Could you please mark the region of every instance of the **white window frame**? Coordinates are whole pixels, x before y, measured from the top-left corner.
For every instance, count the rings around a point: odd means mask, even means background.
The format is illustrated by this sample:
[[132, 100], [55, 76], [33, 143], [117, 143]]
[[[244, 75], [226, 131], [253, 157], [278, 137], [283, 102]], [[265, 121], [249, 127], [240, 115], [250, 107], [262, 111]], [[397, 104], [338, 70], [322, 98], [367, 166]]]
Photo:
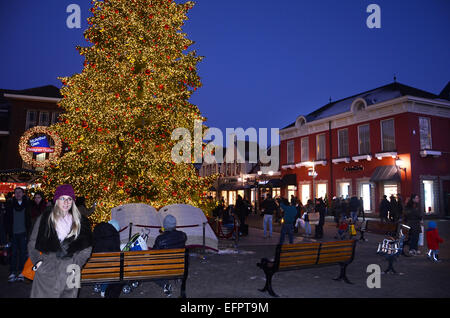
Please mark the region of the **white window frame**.
[[[420, 149], [423, 150], [428, 150], [432, 149], [432, 139], [431, 122], [431, 118], [429, 117], [424, 117], [420, 116], [419, 119], [419, 131], [420, 145]], [[429, 144], [429, 147], [423, 147], [422, 142], [422, 129], [421, 120], [426, 120], [428, 124], [428, 135], [426, 136], [428, 140]]]
[[[38, 119], [39, 113], [37, 110], [29, 109], [26, 114], [26, 125], [25, 130], [27, 130], [35, 126], [37, 126], [39, 118]], [[29, 116], [29, 114], [32, 112], [36, 113], [35, 114], [35, 119], [34, 121], [30, 121]]]
[[[370, 135], [370, 124], [363, 124], [358, 126], [358, 154], [361, 155], [365, 155], [370, 153], [371, 151]], [[368, 126], [369, 128], [369, 139], [368, 137], [369, 143], [369, 147], [368, 152], [366, 152], [362, 153], [361, 150], [360, 133], [360, 128], [366, 126]]]
[[[338, 157], [348, 157], [349, 155], [349, 143], [348, 128], [346, 128], [338, 130]], [[341, 134], [340, 133], [342, 132], [346, 132], [346, 152], [344, 155], [341, 151], [341, 137], [340, 139]]]
[[[301, 139], [301, 162], [309, 161], [309, 137], [304, 137], [302, 138]], [[306, 146], [306, 150], [305, 148]], [[305, 141], [307, 142], [304, 142]]]
[[[51, 116], [50, 112], [46, 111], [40, 111], [39, 114], [39, 125], [42, 126], [49, 126], [51, 122]], [[42, 117], [45, 113], [47, 116], [47, 120], [48, 121], [44, 122]]]
[[286, 146], [287, 150], [287, 164], [291, 164], [294, 163], [295, 157], [295, 145], [294, 140], [288, 140]]
[[[388, 118], [390, 119], [381, 120], [380, 123], [381, 141], [381, 147], [382, 151], [386, 152], [387, 151], [392, 151], [396, 150], [395, 130], [395, 122], [394, 118]], [[387, 122], [391, 121], [392, 121], [393, 127], [393, 137], [394, 139], [393, 144], [394, 144], [392, 149], [385, 149], [383, 135], [384, 137], [383, 130], [383, 123]]]
[[[316, 135], [316, 160], [322, 160], [326, 159], [326, 137], [325, 133], [321, 133], [321, 134]], [[319, 141], [322, 136], [323, 138], [323, 147], [320, 147], [319, 142]], [[323, 151], [323, 155], [320, 154], [322, 154], [321, 152]]]

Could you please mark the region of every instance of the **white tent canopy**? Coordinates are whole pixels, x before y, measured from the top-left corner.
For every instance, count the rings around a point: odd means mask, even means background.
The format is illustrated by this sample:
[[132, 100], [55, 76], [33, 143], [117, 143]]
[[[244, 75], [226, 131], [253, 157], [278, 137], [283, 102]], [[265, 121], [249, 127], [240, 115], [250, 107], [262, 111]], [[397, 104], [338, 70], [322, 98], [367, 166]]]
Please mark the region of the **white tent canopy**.
[[189, 205], [181, 204], [170, 205], [162, 208], [158, 211], [149, 205], [137, 203], [139, 204], [128, 204], [113, 208], [111, 217], [118, 221], [121, 231], [120, 235], [121, 243], [128, 242], [130, 230], [130, 223], [132, 223], [131, 232], [131, 236], [142, 231], [146, 232], [150, 231], [147, 245], [151, 248], [154, 244], [156, 238], [160, 233], [160, 229], [163, 223], [164, 217], [169, 214], [173, 215], [177, 221], [177, 230], [185, 232], [187, 237], [186, 247], [203, 247], [203, 224], [205, 224], [205, 247], [217, 251], [218, 249], [218, 240], [215, 234], [207, 222], [207, 219], [201, 209]]

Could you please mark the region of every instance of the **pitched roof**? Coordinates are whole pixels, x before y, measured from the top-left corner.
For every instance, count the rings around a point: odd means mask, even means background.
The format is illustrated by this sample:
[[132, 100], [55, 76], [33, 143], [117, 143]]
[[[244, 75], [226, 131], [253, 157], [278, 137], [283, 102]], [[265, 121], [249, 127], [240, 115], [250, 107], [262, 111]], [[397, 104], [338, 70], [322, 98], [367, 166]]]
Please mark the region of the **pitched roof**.
[[12, 94], [28, 96], [50, 97], [51, 98], [60, 98], [64, 97], [60, 94], [60, 89], [52, 85], [45, 85], [47, 86], [43, 86], [32, 88], [31, 88], [20, 90], [0, 89], [0, 91], [1, 95], [6, 94]]
[[[305, 116], [307, 122], [310, 122], [328, 117], [347, 112], [351, 110], [351, 106], [354, 100], [361, 98], [365, 100], [368, 106], [407, 95], [418, 97], [433, 99], [439, 98], [440, 97], [432, 93], [409, 86], [397, 82], [393, 82], [384, 86], [377, 88], [332, 102], [325, 105]], [[295, 126], [295, 122], [283, 128], [282, 129], [290, 128]]]
[[439, 98], [443, 99], [450, 100], [450, 80], [444, 88], [439, 95]]

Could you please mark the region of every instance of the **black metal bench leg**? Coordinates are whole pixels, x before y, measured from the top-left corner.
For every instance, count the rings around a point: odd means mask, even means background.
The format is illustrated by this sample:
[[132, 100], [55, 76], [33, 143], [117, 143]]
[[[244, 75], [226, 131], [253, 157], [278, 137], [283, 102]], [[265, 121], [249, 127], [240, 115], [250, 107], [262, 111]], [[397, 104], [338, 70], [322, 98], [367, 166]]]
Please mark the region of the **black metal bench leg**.
[[340, 263], [340, 276], [338, 278], [332, 279], [338, 281], [344, 280], [344, 281], [349, 284], [353, 284], [354, 283], [350, 282], [346, 275], [346, 270], [347, 264], [344, 264]]
[[266, 276], [266, 283], [263, 289], [259, 289], [259, 291], [264, 292], [268, 291], [269, 294], [273, 297], [280, 297], [273, 291], [272, 286], [272, 278], [274, 273], [265, 272]]
[[180, 290], [180, 298], [186, 298], [186, 279], [182, 279], [182, 282]]

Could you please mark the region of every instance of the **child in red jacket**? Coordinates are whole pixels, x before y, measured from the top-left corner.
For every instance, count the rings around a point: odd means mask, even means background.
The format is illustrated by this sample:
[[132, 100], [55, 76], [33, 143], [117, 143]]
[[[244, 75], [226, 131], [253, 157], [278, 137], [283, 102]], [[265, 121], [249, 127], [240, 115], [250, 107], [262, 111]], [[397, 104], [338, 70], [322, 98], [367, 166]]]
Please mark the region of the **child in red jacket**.
[[436, 224], [433, 220], [428, 223], [428, 228], [426, 231], [426, 235], [427, 243], [429, 250], [428, 254], [427, 252], [428, 259], [433, 260], [431, 261], [439, 262], [438, 254], [439, 252], [439, 243], [443, 243], [443, 239], [439, 236]]

